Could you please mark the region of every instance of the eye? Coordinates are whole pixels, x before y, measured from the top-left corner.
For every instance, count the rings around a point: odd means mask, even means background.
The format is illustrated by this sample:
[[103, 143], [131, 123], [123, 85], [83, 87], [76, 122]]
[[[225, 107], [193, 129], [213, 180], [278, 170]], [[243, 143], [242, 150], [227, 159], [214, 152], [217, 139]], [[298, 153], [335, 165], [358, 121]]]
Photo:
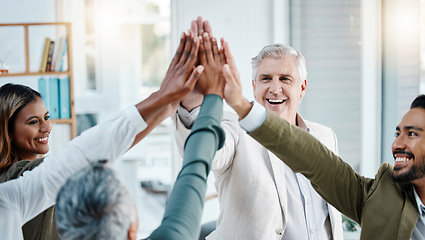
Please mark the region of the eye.
[[32, 121], [28, 122], [29, 125], [33, 125], [38, 124], [38, 120], [30, 120]]
[[259, 80], [264, 81], [269, 81], [272, 79], [269, 77], [263, 76], [265, 77], [263, 77]]
[[45, 121], [49, 120], [50, 118], [49, 114], [48, 116], [47, 114], [44, 118]]
[[408, 136], [418, 136], [415, 132], [411, 131], [409, 131], [408, 134]]
[[281, 77], [280, 80], [283, 81], [291, 81], [291, 78], [287, 77]]
[[395, 133], [395, 137], [398, 137], [400, 134], [401, 133], [397, 132]]

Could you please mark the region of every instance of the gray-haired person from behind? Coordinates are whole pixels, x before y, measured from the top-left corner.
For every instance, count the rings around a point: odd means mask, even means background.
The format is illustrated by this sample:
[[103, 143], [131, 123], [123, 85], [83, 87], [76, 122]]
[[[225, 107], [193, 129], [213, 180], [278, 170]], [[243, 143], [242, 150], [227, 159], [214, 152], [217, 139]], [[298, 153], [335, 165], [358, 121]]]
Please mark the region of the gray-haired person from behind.
[[61, 239], [127, 239], [128, 229], [131, 223], [136, 222], [136, 209], [129, 193], [117, 177], [112, 169], [107, 166], [103, 161], [94, 163], [89, 167], [69, 178], [60, 190], [58, 196], [56, 204], [56, 220], [58, 233]]

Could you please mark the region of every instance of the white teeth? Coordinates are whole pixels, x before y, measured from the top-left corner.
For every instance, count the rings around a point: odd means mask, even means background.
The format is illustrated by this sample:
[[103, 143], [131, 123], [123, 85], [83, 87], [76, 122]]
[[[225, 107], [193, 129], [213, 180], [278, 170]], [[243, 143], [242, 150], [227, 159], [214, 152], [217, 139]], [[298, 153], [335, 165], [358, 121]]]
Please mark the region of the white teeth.
[[397, 157], [395, 160], [395, 162], [403, 163], [408, 161], [409, 159], [405, 157]]
[[36, 140], [41, 141], [47, 141], [48, 139], [48, 137], [43, 137], [45, 138], [39, 138]]
[[284, 100], [275, 100], [269, 99], [267, 100], [271, 103], [283, 103]]

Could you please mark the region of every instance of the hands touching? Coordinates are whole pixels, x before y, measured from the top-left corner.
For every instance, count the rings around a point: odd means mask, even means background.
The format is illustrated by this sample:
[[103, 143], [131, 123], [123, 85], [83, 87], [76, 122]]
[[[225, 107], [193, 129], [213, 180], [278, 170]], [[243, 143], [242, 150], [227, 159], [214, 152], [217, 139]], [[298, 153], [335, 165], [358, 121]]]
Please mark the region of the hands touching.
[[[182, 100], [182, 105], [189, 111], [202, 103], [203, 95], [213, 93], [221, 96], [225, 99], [227, 104], [233, 108], [238, 114], [240, 118], [244, 118], [249, 112], [253, 105], [245, 99], [242, 93], [242, 86], [240, 80], [240, 76], [236, 66], [235, 61], [230, 51], [228, 43], [222, 38], [221, 41], [222, 50], [218, 50], [217, 42], [212, 33], [212, 29], [208, 21], [203, 21], [202, 17], [199, 17], [191, 23], [191, 32], [196, 36], [202, 36], [202, 40], [200, 44], [198, 56], [198, 63], [205, 67], [204, 73], [201, 75], [195, 88], [186, 98]], [[225, 83], [223, 84], [222, 78], [225, 78]], [[201, 90], [203, 88], [207, 90], [210, 89], [210, 91]], [[216, 88], [213, 90], [213, 83]], [[224, 92], [223, 92], [219, 89], [224, 89]]]
[[[179, 102], [192, 91], [200, 75], [204, 69], [204, 66], [193, 67], [197, 58], [197, 54], [199, 46], [199, 42], [191, 35], [182, 34], [179, 46], [167, 71], [165, 78], [161, 84], [160, 89], [152, 94], [148, 98], [136, 105], [144, 120], [148, 122], [152, 117], [164, 119], [173, 113], [177, 108]], [[152, 121], [156, 123], [159, 121]]]
[[[199, 90], [197, 86], [195, 86], [194, 90], [189, 94], [181, 101], [181, 105], [186, 109], [189, 111], [201, 105], [202, 103], [204, 94], [202, 94]], [[190, 30], [195, 37], [197, 36], [202, 38], [205, 32], [209, 34], [209, 37], [213, 37], [212, 33], [212, 29], [208, 21], [203, 21], [202, 17], [198, 17], [197, 19], [192, 21]], [[200, 64], [199, 59], [199, 55], [198, 58], [195, 64], [196, 67]]]
[[[222, 49], [219, 51], [216, 39], [211, 36], [212, 32], [209, 23], [198, 16], [197, 20], [192, 22], [191, 31], [189, 35], [183, 33], [177, 50], [159, 90], [143, 101], [136, 106], [146, 122], [151, 122], [155, 125], [176, 111], [179, 101], [184, 107], [184, 101], [189, 99], [193, 100], [197, 100], [196, 104], [201, 105], [204, 94], [216, 94], [224, 98], [229, 105], [237, 112], [240, 118], [244, 118], [252, 106], [242, 95], [242, 88], [238, 71], [233, 57], [230, 51], [228, 43], [221, 38]], [[202, 39], [197, 35], [202, 34]], [[197, 61], [200, 65], [195, 65]], [[197, 90], [194, 90], [196, 84]]]
[[204, 31], [202, 40], [199, 48], [198, 57], [200, 64], [204, 66], [204, 73], [200, 77], [197, 84], [198, 91], [204, 95], [209, 94], [215, 94], [224, 97], [224, 90], [225, 82], [222, 71], [225, 61], [224, 57], [224, 53], [218, 49], [217, 41], [214, 37], [210, 37], [208, 33]]

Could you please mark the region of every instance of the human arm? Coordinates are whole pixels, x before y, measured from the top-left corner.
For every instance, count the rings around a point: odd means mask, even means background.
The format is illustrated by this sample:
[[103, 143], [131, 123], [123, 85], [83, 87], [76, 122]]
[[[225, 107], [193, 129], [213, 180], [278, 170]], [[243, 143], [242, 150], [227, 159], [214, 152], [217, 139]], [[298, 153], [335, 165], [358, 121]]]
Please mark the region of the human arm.
[[84, 167], [90, 162], [100, 159], [114, 159], [127, 150], [133, 141], [136, 134], [144, 129], [146, 125], [135, 107], [131, 106], [112, 117], [108, 120], [86, 131], [80, 136], [69, 142], [65, 148], [50, 156], [46, 157], [43, 163], [31, 171], [24, 172], [23, 177], [0, 184], [0, 226], [3, 239], [20, 239], [22, 232], [20, 228], [27, 221], [54, 204], [57, 192], [67, 178]]
[[166, 118], [175, 112], [180, 101], [192, 91], [198, 79], [204, 68], [203, 66], [198, 66], [194, 69], [194, 64], [197, 58], [197, 54], [199, 45], [199, 41], [194, 42], [197, 37], [189, 36], [183, 33], [179, 46], [171, 63], [159, 90], [150, 95], [147, 99], [136, 105], [136, 106], [147, 122], [148, 126], [145, 130], [137, 135], [132, 145], [133, 146], [146, 136]]
[[185, 144], [183, 162], [183, 166], [177, 178], [167, 204], [163, 220], [160, 227], [153, 232], [149, 239], [198, 239], [207, 183], [207, 177], [210, 171], [210, 165], [216, 151], [222, 147], [225, 139], [224, 131], [220, 125], [222, 119], [224, 78], [221, 74], [221, 65], [218, 49], [215, 41], [206, 34], [201, 44], [199, 52], [200, 56], [200, 62], [205, 68], [204, 73], [204, 77], [198, 81], [198, 86], [199, 92], [205, 96], [201, 108], [200, 113]]
[[[267, 113], [263, 106], [259, 106], [265, 114], [263, 118], [252, 121], [259, 123], [259, 127], [251, 129], [247, 129], [241, 124], [242, 128], [246, 129], [252, 137], [268, 149], [274, 153], [291, 168], [295, 172], [299, 172], [303, 174], [308, 178], [319, 193], [327, 201], [349, 217], [360, 222], [361, 216], [362, 204], [367, 196], [366, 192], [370, 185], [370, 181], [356, 174], [349, 165], [343, 162], [306, 131], [296, 127], [289, 127], [297, 133], [288, 131], [288, 123], [282, 119], [270, 113]], [[228, 64], [223, 69], [223, 73], [226, 79], [225, 98], [226, 102], [236, 111], [242, 121], [246, 119], [254, 108], [242, 95], [242, 86], [237, 74], [235, 74], [235, 66], [230, 63], [233, 63], [227, 43], [223, 44]], [[305, 138], [307, 138], [316, 145], [321, 147], [319, 151], [323, 156], [318, 157], [318, 154], [311, 152], [313, 148], [309, 140], [308, 143]], [[266, 135], [264, 127], [267, 121], [269, 128]], [[269, 116], [273, 116], [274, 121], [270, 122]], [[286, 132], [280, 133], [286, 129], [290, 134]], [[308, 151], [310, 155], [306, 154]]]
[[224, 142], [225, 136], [220, 124], [222, 116], [222, 99], [217, 95], [207, 95], [204, 99], [199, 116], [195, 122], [190, 135], [186, 141], [182, 168], [175, 183], [166, 208], [162, 224], [159, 228], [155, 230], [149, 238], [152, 239], [197, 239], [199, 235], [199, 227], [202, 214], [202, 210], [205, 199], [206, 186], [206, 182], [210, 167], [211, 161], [216, 150], [220, 148]]
[[[173, 103], [179, 101], [192, 90], [202, 70], [202, 66], [194, 67], [198, 45], [193, 38], [184, 34], [180, 45], [163, 82], [159, 90], [135, 106], [130, 107], [108, 120], [88, 130], [78, 137], [72, 140], [65, 148], [54, 155], [46, 158], [44, 163], [32, 171], [25, 173], [23, 177], [0, 185], [0, 212], [6, 214], [0, 220], [0, 226], [9, 226], [6, 219], [14, 219], [15, 226], [19, 227], [27, 221], [54, 203], [57, 192], [66, 179], [73, 173], [84, 167], [90, 162], [105, 158], [112, 161], [129, 149], [135, 141], [136, 135], [146, 128], [146, 122], [155, 121], [163, 117], [162, 112]], [[20, 230], [15, 228], [1, 230], [12, 239], [19, 238]]]

